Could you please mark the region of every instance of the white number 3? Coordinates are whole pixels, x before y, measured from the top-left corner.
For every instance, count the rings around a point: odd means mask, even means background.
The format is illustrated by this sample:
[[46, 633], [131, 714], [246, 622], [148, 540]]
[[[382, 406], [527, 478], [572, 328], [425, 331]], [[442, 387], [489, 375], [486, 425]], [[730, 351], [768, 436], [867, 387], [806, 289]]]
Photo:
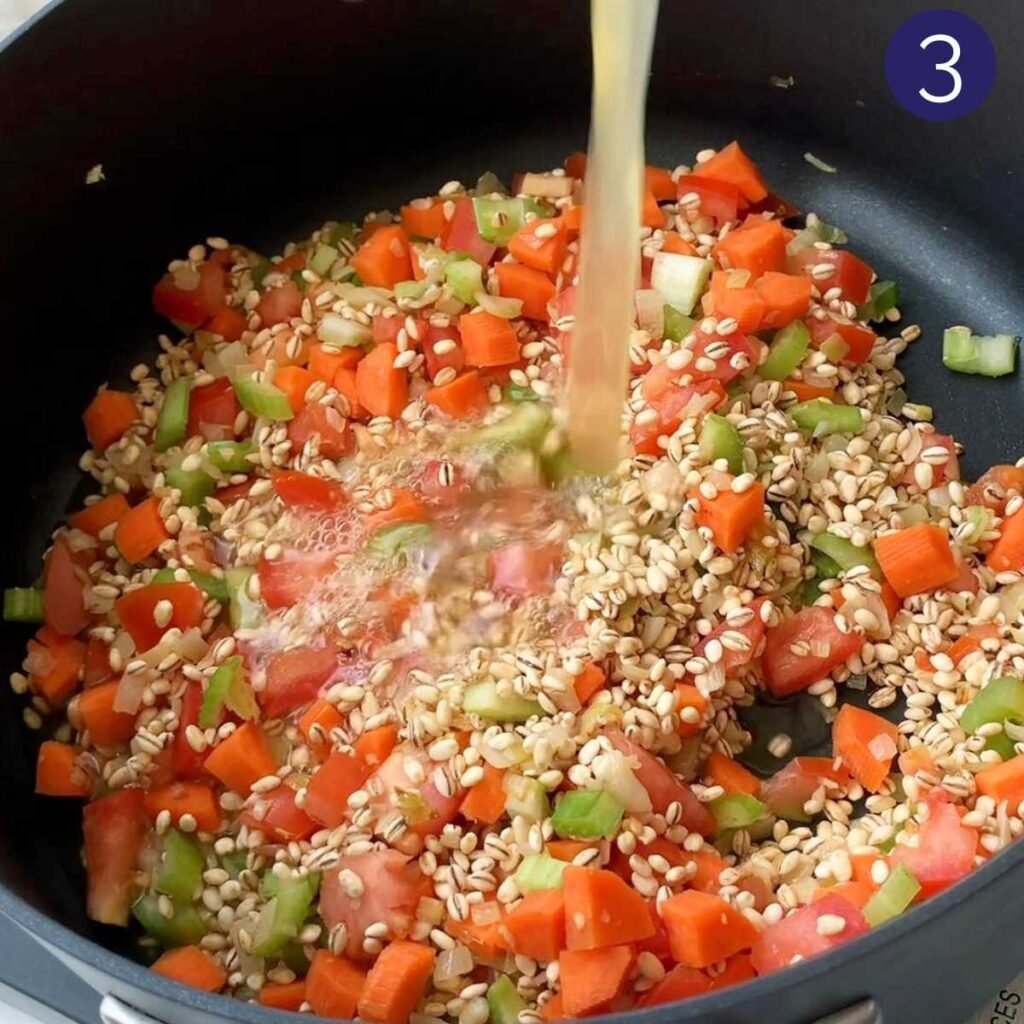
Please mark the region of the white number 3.
[[951, 102], [961, 94], [963, 86], [962, 77], [956, 69], [956, 65], [961, 56], [961, 47], [956, 38], [946, 34], [934, 34], [922, 40], [919, 47], [924, 50], [934, 43], [945, 43], [951, 48], [951, 55], [949, 60], [935, 65], [935, 70], [947, 72], [954, 81], [951, 90], [943, 95], [936, 95], [923, 88], [919, 89], [919, 95], [929, 103], [943, 104]]

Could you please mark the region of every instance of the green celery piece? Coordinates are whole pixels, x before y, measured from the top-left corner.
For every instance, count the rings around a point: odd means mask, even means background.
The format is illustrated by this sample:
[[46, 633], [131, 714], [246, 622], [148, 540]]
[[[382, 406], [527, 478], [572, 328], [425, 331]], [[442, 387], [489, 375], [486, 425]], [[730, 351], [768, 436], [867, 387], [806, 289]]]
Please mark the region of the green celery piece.
[[488, 720], [504, 722], [526, 722], [530, 717], [542, 715], [542, 708], [537, 701], [516, 694], [500, 695], [494, 682], [487, 681], [466, 686], [463, 696], [463, 709], [467, 712]]
[[716, 818], [719, 828], [732, 830], [749, 827], [770, 814], [769, 808], [762, 802], [749, 794], [741, 793], [728, 793], [708, 803], [708, 808]]
[[800, 602], [802, 607], [811, 607], [822, 595], [819, 579], [812, 579], [804, 582], [800, 592]]
[[482, 267], [473, 259], [468, 256], [464, 258], [451, 259], [446, 263], [444, 269], [445, 280], [458, 300], [469, 305], [476, 305], [475, 295], [483, 290]]
[[246, 721], [258, 717], [259, 711], [255, 696], [246, 678], [241, 657], [236, 655], [224, 661], [211, 676], [201, 704], [199, 719], [199, 726], [204, 729], [220, 726], [225, 710], [230, 711]]
[[[191, 581], [209, 597], [224, 605], [229, 603], [229, 589], [226, 580], [191, 569], [187, 571]], [[158, 571], [152, 578], [150, 582], [155, 583], [166, 583], [177, 582], [176, 571], [167, 567]]]
[[489, 1012], [489, 1024], [518, 1024], [519, 1014], [527, 1008], [524, 1000], [519, 994], [514, 983], [505, 975], [499, 975], [487, 990], [486, 996]]
[[306, 955], [303, 945], [296, 941], [288, 943], [278, 954], [284, 964], [288, 967], [300, 978], [305, 977], [310, 967], [310, 962]]
[[694, 331], [697, 321], [691, 317], [683, 314], [673, 306], [665, 303], [664, 310], [664, 337], [675, 342], [681, 342], [686, 336]]
[[504, 195], [507, 191], [503, 183], [497, 175], [490, 171], [485, 171], [478, 179], [474, 190], [477, 195], [489, 195], [493, 193], [498, 193]]
[[3, 620], [10, 622], [33, 623], [43, 622], [44, 617], [44, 592], [38, 588], [9, 588], [4, 591]]
[[842, 566], [829, 556], [818, 550], [812, 549], [810, 553], [810, 559], [815, 569], [815, 579], [820, 581], [837, 578], [843, 571]]
[[256, 926], [252, 951], [259, 956], [275, 956], [297, 935], [309, 914], [319, 886], [319, 874], [313, 874], [300, 878], [281, 878], [269, 871], [261, 883], [261, 893], [270, 900], [261, 914]]
[[333, 246], [320, 242], [313, 251], [309, 258], [308, 267], [318, 275], [322, 277], [328, 273], [339, 255], [339, 250]]
[[518, 404], [524, 402], [535, 402], [540, 401], [540, 396], [531, 387], [514, 384], [509, 384], [505, 390], [505, 395], [508, 401]]
[[837, 405], [825, 399], [820, 398], [800, 403], [790, 408], [789, 414], [801, 429], [812, 431], [814, 437], [821, 437], [833, 434], [848, 434], [853, 435], [862, 433], [865, 427], [865, 423], [858, 407], [854, 406]]
[[794, 255], [820, 241], [828, 242], [832, 244], [844, 244], [849, 241], [847, 235], [841, 228], [820, 221], [814, 227], [808, 226], [799, 231], [787, 245], [787, 254]]
[[153, 893], [147, 893], [136, 902], [132, 909], [133, 914], [148, 935], [154, 939], [165, 949], [197, 944], [209, 930], [195, 906], [189, 903], [173, 902], [173, 912], [171, 917], [167, 918], [162, 915], [159, 908], [159, 897]]
[[482, 196], [472, 198], [477, 230], [483, 240], [499, 246], [506, 246], [513, 236], [526, 223], [526, 215], [531, 212], [541, 216], [547, 216], [550, 211], [549, 207], [532, 199], [520, 197], [500, 198], [494, 199]]
[[476, 448], [538, 448], [550, 430], [552, 423], [550, 407], [537, 403], [521, 403], [516, 405], [510, 414], [498, 422], [472, 431], [460, 439], [460, 443]]
[[429, 282], [425, 281], [410, 280], [396, 283], [394, 287], [396, 298], [402, 299], [417, 300], [421, 299], [429, 286]]
[[743, 443], [737, 430], [725, 417], [712, 413], [705, 417], [699, 437], [699, 445], [702, 456], [710, 463], [723, 458], [727, 460], [730, 473], [737, 475], [743, 471]]
[[[1024, 681], [1010, 676], [989, 681], [968, 704], [961, 715], [960, 724], [966, 733], [973, 734], [983, 725], [991, 723], [1024, 722]], [[988, 738], [987, 748], [996, 750], [1005, 761], [1013, 758], [1016, 754], [1014, 741], [1004, 732]]]
[[237, 851], [223, 855], [220, 861], [221, 865], [229, 874], [231, 878], [236, 879], [248, 867], [248, 855], [247, 851]]
[[181, 495], [181, 503], [188, 506], [198, 507], [216, 490], [216, 481], [207, 473], [201, 469], [186, 471], [181, 469], [180, 465], [171, 465], [165, 470], [165, 478], [168, 486], [177, 489]]
[[898, 287], [894, 281], [880, 281], [871, 284], [868, 301], [860, 306], [857, 311], [858, 318], [864, 320], [881, 320], [886, 312], [898, 305], [899, 298]]
[[882, 581], [882, 573], [872, 550], [868, 547], [858, 547], [848, 540], [827, 532], [823, 532], [814, 536], [809, 544], [812, 549], [825, 555], [840, 567], [841, 571], [848, 571], [856, 566], [865, 566], [869, 569], [871, 576], [878, 580]]
[[191, 385], [191, 378], [183, 377], [175, 380], [167, 387], [157, 420], [155, 431], [155, 446], [158, 451], [163, 452], [182, 441], [186, 438]]
[[510, 773], [505, 776], [503, 785], [506, 795], [505, 811], [511, 816], [520, 816], [532, 822], [539, 822], [550, 815], [550, 805], [545, 788], [535, 779], [516, 774]]
[[318, 892], [321, 879], [320, 872], [312, 872], [300, 878], [289, 877], [285, 878], [280, 877], [271, 870], [263, 874], [260, 883], [260, 893], [265, 899], [269, 899], [296, 885], [303, 884], [309, 889], [309, 897], [311, 901]]
[[156, 890], [173, 898], [185, 902], [190, 902], [198, 898], [203, 888], [203, 874], [205, 866], [205, 859], [197, 841], [176, 829], [171, 829], [164, 835], [164, 849], [160, 866], [155, 881]]
[[943, 363], [947, 368], [957, 372], [994, 377], [1004, 376], [1013, 372], [1015, 367], [1017, 340], [1014, 336], [1003, 334], [992, 336], [974, 336], [967, 327], [958, 326], [949, 328], [943, 334]]
[[309, 282], [304, 278], [302, 270], [293, 270], [289, 276], [301, 293], [305, 294], [309, 286]]
[[231, 474], [238, 473], [251, 473], [255, 467], [248, 457], [257, 451], [256, 445], [251, 440], [239, 441], [209, 441], [206, 447], [207, 458], [212, 466], [222, 472]]
[[260, 289], [266, 276], [272, 271], [273, 265], [271, 261], [265, 258], [261, 258], [259, 262], [252, 268], [251, 273], [253, 284], [256, 289]]
[[571, 477], [577, 475], [578, 471], [576, 464], [573, 460], [568, 445], [562, 445], [558, 450], [550, 454], [541, 454], [541, 468], [545, 479], [551, 486], [558, 487]]
[[921, 884], [905, 865], [900, 864], [890, 874], [886, 880], [868, 901], [864, 908], [864, 916], [870, 926], [875, 927], [902, 914], [914, 901], [921, 889]]
[[384, 561], [407, 561], [409, 554], [415, 551], [421, 550], [431, 542], [434, 534], [433, 527], [427, 523], [393, 523], [382, 526], [375, 531], [367, 543], [366, 552], [369, 556]]
[[232, 382], [237, 396], [242, 407], [255, 416], [275, 421], [287, 421], [295, 417], [288, 398], [283, 391], [272, 384], [256, 381], [248, 376], [235, 376]]
[[615, 835], [624, 814], [624, 807], [604, 789], [589, 790], [575, 790], [564, 793], [555, 806], [551, 821], [554, 832], [563, 838], [586, 840], [602, 838], [611, 840]]
[[225, 575], [229, 592], [230, 620], [233, 629], [253, 629], [262, 622], [264, 617], [264, 607], [262, 603], [250, 597], [248, 591], [248, 581], [257, 570], [252, 567], [234, 567], [226, 570]]
[[810, 345], [810, 332], [802, 321], [795, 321], [777, 332], [770, 345], [768, 356], [758, 371], [761, 377], [766, 380], [781, 381], [790, 376], [802, 362]]
[[532, 891], [563, 888], [565, 871], [568, 866], [566, 862], [558, 860], [547, 854], [526, 856], [514, 874], [516, 885], [520, 892], [525, 893]]
[[352, 249], [356, 244], [360, 228], [353, 222], [338, 222], [331, 227], [327, 233], [326, 242], [332, 247], [340, 249]]

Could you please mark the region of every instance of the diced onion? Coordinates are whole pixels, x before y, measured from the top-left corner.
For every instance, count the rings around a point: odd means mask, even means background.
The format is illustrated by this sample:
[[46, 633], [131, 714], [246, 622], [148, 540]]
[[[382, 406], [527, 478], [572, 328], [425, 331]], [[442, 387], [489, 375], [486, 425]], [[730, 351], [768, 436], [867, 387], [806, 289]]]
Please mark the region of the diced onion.
[[354, 308], [361, 309], [370, 303], [390, 307], [395, 305], [392, 293], [385, 289], [366, 286], [358, 286], [347, 283], [339, 283], [334, 286], [334, 292]]
[[484, 291], [478, 291], [475, 295], [476, 303], [487, 312], [505, 319], [512, 319], [521, 315], [523, 303], [521, 299], [491, 295]]
[[528, 173], [524, 175], [520, 189], [520, 194], [544, 198], [560, 198], [572, 195], [575, 180], [567, 175]]
[[471, 908], [471, 916], [475, 924], [483, 926], [497, 922], [501, 917], [501, 910], [495, 902], [485, 902], [473, 904]]
[[664, 301], [659, 292], [652, 289], [642, 289], [636, 291], [636, 305], [639, 326], [655, 341], [659, 341], [663, 338], [665, 322], [664, 311]]
[[186, 661], [197, 662], [207, 653], [208, 645], [198, 628], [192, 627], [183, 633], [175, 628], [169, 629], [155, 646], [140, 656], [151, 667], [155, 667], [169, 655], [173, 653]]
[[647, 791], [636, 778], [629, 759], [619, 751], [612, 751], [596, 756], [591, 764], [591, 769], [599, 785], [622, 805], [627, 813], [649, 813], [652, 809], [651, 799]]
[[147, 684], [146, 674], [140, 672], [123, 675], [118, 684], [113, 704], [114, 711], [134, 715], [141, 705], [143, 693]]
[[351, 319], [346, 318], [336, 313], [330, 312], [324, 315], [317, 328], [317, 336], [325, 343], [339, 347], [360, 347], [371, 342], [372, 338], [372, 329], [368, 326]]
[[472, 955], [466, 946], [457, 944], [450, 949], [444, 950], [439, 954], [433, 975], [435, 983], [442, 984], [454, 978], [469, 974], [473, 970], [474, 964]]

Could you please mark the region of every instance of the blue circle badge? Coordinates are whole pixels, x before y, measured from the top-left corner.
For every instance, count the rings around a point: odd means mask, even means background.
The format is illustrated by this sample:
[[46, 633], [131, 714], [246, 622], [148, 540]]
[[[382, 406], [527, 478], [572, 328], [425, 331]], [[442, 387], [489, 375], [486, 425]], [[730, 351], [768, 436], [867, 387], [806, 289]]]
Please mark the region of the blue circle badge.
[[991, 90], [996, 75], [996, 54], [990, 38], [983, 27], [970, 16], [954, 10], [936, 9], [920, 13], [907, 20], [892, 37], [885, 55], [885, 72], [891, 91], [902, 106], [917, 117], [933, 121], [946, 121], [962, 117], [979, 107]]

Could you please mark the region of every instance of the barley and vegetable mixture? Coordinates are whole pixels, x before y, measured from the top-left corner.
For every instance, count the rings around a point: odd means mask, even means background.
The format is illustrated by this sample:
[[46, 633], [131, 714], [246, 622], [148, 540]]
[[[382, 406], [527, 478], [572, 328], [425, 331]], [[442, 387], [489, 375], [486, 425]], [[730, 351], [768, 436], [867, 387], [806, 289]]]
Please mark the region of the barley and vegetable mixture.
[[[83, 416], [90, 447], [80, 462], [100, 491], [55, 532], [40, 585], [6, 591], [5, 619], [39, 624], [12, 687], [25, 696], [24, 723], [40, 733], [37, 792], [82, 801], [88, 912], [98, 922], [135, 929], [154, 970], [190, 985], [275, 1007], [384, 1024], [530, 1024], [697, 997], [848, 942], [956, 882], [1020, 835], [1024, 806], [1024, 461], [962, 481], [956, 442], [933, 426], [933, 409], [910, 402], [895, 360], [922, 332], [900, 325], [896, 288], [850, 251], [845, 233], [771, 195], [753, 161], [734, 143], [673, 170], [647, 168], [630, 392], [622, 409], [622, 459], [612, 480], [575, 475], [557, 399], [565, 365], [587, 354], [572, 332], [584, 157], [504, 185], [492, 174], [355, 224], [330, 222], [272, 260], [216, 237], [171, 263], [152, 299], [172, 325], [153, 364], [134, 367], [129, 387], [100, 389]], [[832, 757], [794, 757], [790, 735], [763, 737], [776, 770], [762, 778], [743, 765], [745, 708], [783, 699], [811, 701], [832, 732]], [[1015, 341], [952, 327], [943, 341], [948, 366], [993, 375], [1013, 369]]]

